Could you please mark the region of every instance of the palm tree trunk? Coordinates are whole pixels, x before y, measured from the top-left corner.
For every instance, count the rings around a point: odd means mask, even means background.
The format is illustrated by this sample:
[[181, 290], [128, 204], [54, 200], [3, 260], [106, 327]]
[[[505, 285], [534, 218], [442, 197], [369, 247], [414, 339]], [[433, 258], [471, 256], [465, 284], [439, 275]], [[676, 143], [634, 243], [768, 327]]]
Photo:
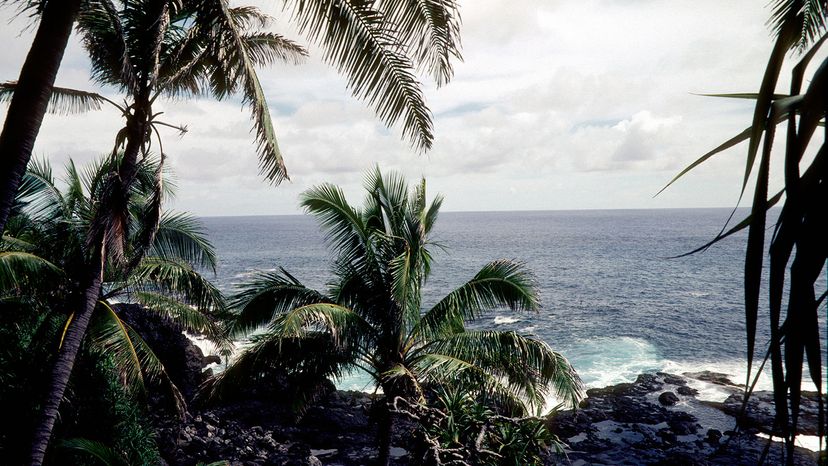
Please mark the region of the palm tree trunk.
[[127, 230], [126, 213], [130, 189], [135, 180], [138, 169], [138, 157], [147, 127], [148, 115], [140, 106], [128, 121], [127, 125], [128, 133], [125, 149], [118, 171], [120, 186], [108, 195], [117, 197], [116, 203], [109, 202], [103, 203], [115, 207], [116, 212], [99, 212], [92, 224], [102, 222], [103, 229], [97, 231], [96, 239], [92, 243], [96, 248], [79, 306], [80, 312], [76, 313], [67, 332], [53, 369], [49, 391], [44, 406], [41, 420], [36, 428], [31, 455], [31, 466], [41, 466], [47, 449], [58, 412], [77, 354], [100, 295], [103, 276], [106, 248], [104, 238], [107, 234], [106, 230], [112, 231], [114, 223], [121, 223], [115, 229]]
[[76, 358], [100, 294], [103, 277], [104, 246], [102, 239], [97, 245], [95, 254], [86, 281], [83, 293], [78, 301], [79, 309], [75, 314], [64, 338], [52, 371], [49, 391], [43, 407], [41, 419], [36, 428], [32, 445], [30, 466], [41, 466], [47, 449], [58, 412]]
[[382, 411], [380, 421], [378, 427], [378, 443], [379, 449], [377, 466], [388, 466], [390, 463], [390, 450], [393, 432], [393, 414], [390, 407], [386, 406]]
[[18, 84], [11, 101], [0, 138], [0, 232], [3, 231], [20, 184], [30, 158], [51, 94], [64, 52], [70, 36], [74, 20], [79, 10], [80, 0], [46, 1], [36, 34], [19, 76]]

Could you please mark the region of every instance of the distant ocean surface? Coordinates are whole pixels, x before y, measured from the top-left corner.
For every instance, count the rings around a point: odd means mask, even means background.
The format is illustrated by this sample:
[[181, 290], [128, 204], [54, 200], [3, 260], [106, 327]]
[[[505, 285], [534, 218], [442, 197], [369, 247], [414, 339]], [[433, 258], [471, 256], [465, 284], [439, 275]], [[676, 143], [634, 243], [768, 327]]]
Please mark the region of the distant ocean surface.
[[[499, 258], [523, 260], [534, 272], [541, 292], [542, 310], [536, 314], [498, 310], [473, 323], [472, 327], [519, 331], [540, 337], [569, 359], [589, 388], [631, 381], [641, 372], [663, 370], [674, 372], [709, 370], [730, 373], [736, 382], [744, 382], [746, 351], [742, 283], [745, 234], [734, 235], [705, 252], [681, 258], [669, 259], [706, 243], [718, 233], [730, 213], [730, 209], [681, 209], [669, 210], [552, 211], [441, 213], [433, 237], [448, 248], [446, 252], [434, 247], [435, 264], [425, 290], [425, 306], [429, 306], [473, 276], [488, 261]], [[202, 219], [220, 260], [216, 281], [223, 291], [229, 292], [257, 272], [283, 267], [308, 286], [323, 288], [329, 279], [330, 257], [316, 222], [311, 216], [210, 217]], [[358, 374], [338, 382], [341, 389], [366, 389], [367, 380]], [[761, 316], [756, 353], [763, 352], [768, 340], [766, 313]], [[770, 379], [766, 378], [759, 385], [767, 387]], [[736, 222], [746, 213], [739, 211]]]

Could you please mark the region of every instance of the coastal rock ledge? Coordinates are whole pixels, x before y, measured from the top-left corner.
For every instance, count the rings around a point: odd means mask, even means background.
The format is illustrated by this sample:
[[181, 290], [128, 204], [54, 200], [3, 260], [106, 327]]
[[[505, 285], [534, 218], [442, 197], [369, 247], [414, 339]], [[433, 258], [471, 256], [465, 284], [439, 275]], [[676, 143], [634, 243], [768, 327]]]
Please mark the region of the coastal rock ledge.
[[[728, 380], [726, 375], [704, 372], [680, 376], [662, 373], [640, 375], [635, 382], [589, 390], [578, 411], [562, 411], [548, 421], [548, 426], [567, 444], [566, 456], [549, 454], [544, 463], [548, 465], [755, 465], [768, 441], [759, 435], [769, 432], [772, 409], [769, 392], [754, 393], [746, 418], [738, 427], [734, 415], [741, 398], [740, 387]], [[334, 391], [310, 410], [300, 422], [295, 423], [288, 408], [272, 401], [248, 400], [194, 410], [184, 423], [160, 428], [157, 436], [165, 458], [170, 465], [188, 465], [224, 460], [233, 466], [303, 465], [371, 465], [376, 456], [375, 425], [371, 413], [378, 399], [365, 393]], [[399, 466], [419, 464], [406, 449], [410, 442], [412, 426], [401, 422], [394, 434], [392, 464]], [[808, 433], [816, 422], [818, 400], [815, 393], [807, 393], [803, 403], [803, 433]], [[796, 465], [814, 465], [817, 461], [815, 451], [797, 448]], [[773, 442], [766, 464], [781, 464], [782, 444]], [[712, 386], [725, 402], [707, 401], [698, 392], [708, 395]]]
[[[549, 426], [567, 446], [565, 459], [550, 458], [550, 464], [593, 465], [756, 465], [767, 444], [773, 418], [772, 393], [756, 391], [750, 400], [746, 417], [738, 423], [736, 417], [741, 407], [742, 387], [730, 381], [727, 375], [709, 372], [698, 372], [679, 376], [665, 373], [641, 374], [635, 382], [589, 390], [579, 410], [562, 412], [550, 420]], [[803, 395], [802, 434], [812, 434], [816, 429], [818, 413], [818, 398], [816, 393], [810, 392]], [[816, 452], [797, 447], [795, 460], [797, 465], [816, 465]], [[765, 464], [782, 464], [783, 443], [772, 442]], [[698, 391], [713, 388], [718, 396], [727, 397], [724, 402], [700, 399]]]

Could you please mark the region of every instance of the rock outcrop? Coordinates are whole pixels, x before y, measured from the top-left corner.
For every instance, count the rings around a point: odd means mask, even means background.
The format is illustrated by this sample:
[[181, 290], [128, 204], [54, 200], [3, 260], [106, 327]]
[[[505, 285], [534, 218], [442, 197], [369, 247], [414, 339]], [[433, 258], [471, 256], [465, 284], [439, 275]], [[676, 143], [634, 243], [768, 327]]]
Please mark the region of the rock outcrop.
[[[376, 426], [371, 413], [378, 399], [363, 392], [335, 392], [326, 399], [308, 410], [298, 423], [289, 408], [274, 401], [250, 400], [205, 409], [189, 417], [181, 426], [159, 429], [159, 437], [173, 440], [161, 446], [166, 461], [172, 466], [194, 465], [198, 462], [228, 461], [231, 466], [269, 466], [362, 465], [369, 464], [377, 457], [376, 438]], [[391, 451], [395, 465], [408, 465], [408, 453], [403, 442], [410, 433], [410, 426], [401, 421], [395, 430], [395, 445]]]
[[[679, 376], [661, 373], [640, 375], [635, 382], [589, 390], [579, 410], [562, 412], [550, 420], [550, 427], [568, 446], [566, 451], [569, 462], [552, 459], [552, 464], [598, 465], [756, 465], [769, 440], [757, 434], [770, 432], [772, 405], [768, 404], [767, 393], [754, 394], [756, 410], [739, 424], [736, 419], [741, 400], [740, 387], [729, 381], [725, 375], [706, 372]], [[689, 386], [701, 382], [718, 385], [726, 393], [734, 393], [723, 403], [704, 401], [697, 398], [698, 390]], [[816, 453], [797, 447], [796, 465], [816, 465]], [[816, 422], [817, 411], [811, 409], [818, 403], [814, 397], [803, 411], [803, 426], [810, 426]], [[772, 443], [766, 464], [781, 464], [782, 443]]]
[[[216, 356], [205, 357], [200, 349], [183, 334], [183, 328], [170, 320], [137, 304], [121, 304], [116, 305], [116, 311], [120, 317], [136, 331], [153, 351], [164, 366], [166, 373], [184, 397], [187, 402], [191, 401], [206, 377], [203, 369], [211, 362], [215, 362]], [[160, 391], [163, 396], [163, 387]]]
[[[589, 390], [578, 411], [562, 411], [548, 421], [548, 426], [567, 445], [566, 457], [550, 454], [545, 464], [602, 465], [755, 465], [766, 447], [773, 420], [773, 401], [771, 392], [755, 392], [749, 401], [745, 416], [737, 423], [742, 404], [742, 386], [733, 383], [726, 374], [699, 372], [681, 376], [663, 373], [640, 375], [635, 382]], [[172, 466], [181, 466], [225, 460], [232, 466], [306, 466], [329, 465], [352, 466], [371, 464], [377, 455], [375, 412], [382, 400], [364, 393], [321, 390], [322, 396], [298, 422], [288, 403], [283, 378], [274, 376], [267, 385], [246, 388], [224, 402], [208, 406], [189, 405], [191, 410], [182, 420], [170, 409], [153, 411], [159, 447], [166, 462]], [[169, 320], [135, 305], [121, 304], [117, 311], [146, 341], [162, 361], [170, 377], [190, 402], [205, 378], [204, 368], [216, 358], [207, 357]], [[399, 418], [394, 435], [391, 464], [402, 466], [416, 463], [409, 458], [414, 426]], [[804, 393], [800, 430], [805, 435], [816, 435], [818, 423], [818, 399], [816, 393]], [[698, 399], [701, 387], [715, 387], [725, 400], [720, 402]], [[816, 465], [815, 453], [798, 447], [795, 464]], [[765, 464], [781, 464], [782, 443], [773, 443]]]

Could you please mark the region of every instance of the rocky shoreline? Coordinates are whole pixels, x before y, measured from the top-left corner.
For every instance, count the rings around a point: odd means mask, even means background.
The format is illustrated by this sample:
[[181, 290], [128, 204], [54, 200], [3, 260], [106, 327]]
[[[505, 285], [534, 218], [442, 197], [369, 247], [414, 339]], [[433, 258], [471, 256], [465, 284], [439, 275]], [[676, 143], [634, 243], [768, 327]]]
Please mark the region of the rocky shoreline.
[[[365, 393], [330, 390], [299, 419], [276, 391], [258, 390], [232, 400], [209, 406], [191, 401], [196, 388], [210, 373], [203, 369], [215, 359], [206, 356], [177, 329], [148, 316], [136, 307], [125, 305], [119, 312], [130, 321], [160, 356], [172, 380], [179, 386], [189, 405], [188, 413], [182, 417], [176, 415], [160, 387], [150, 403], [157, 441], [164, 460], [170, 466], [186, 466], [224, 461], [233, 466], [307, 466], [326, 465], [347, 466], [370, 465], [376, 457], [376, 410], [383, 398]], [[741, 387], [723, 374], [701, 372], [678, 375], [662, 373], [640, 375], [635, 382], [588, 390], [578, 410], [560, 412], [548, 419], [547, 426], [566, 444], [565, 455], [549, 453], [544, 463], [550, 465], [756, 465], [766, 447], [773, 417], [772, 393], [756, 392], [751, 398], [746, 415], [738, 424], [736, 419], [741, 407]], [[392, 443], [392, 464], [399, 466], [419, 464], [409, 450], [415, 426], [403, 419], [398, 419]], [[806, 435], [816, 435], [818, 423], [818, 399], [815, 393], [804, 393], [799, 431]], [[816, 452], [797, 447], [796, 465], [817, 465]], [[767, 464], [781, 464], [782, 444], [775, 441], [768, 450]], [[700, 396], [698, 388], [715, 387], [724, 401], [712, 401]]]
[[[565, 456], [549, 454], [545, 465], [756, 465], [768, 441], [756, 434], [768, 431], [769, 393], [758, 392], [750, 405], [748, 418], [738, 429], [734, 411], [741, 401], [735, 384], [722, 385], [734, 392], [724, 403], [699, 400], [689, 382], [700, 380], [689, 375], [641, 374], [635, 382], [589, 391], [579, 410], [561, 412], [549, 419], [549, 426], [567, 446]], [[233, 466], [308, 465], [367, 465], [376, 456], [374, 419], [370, 413], [378, 398], [365, 393], [334, 391], [296, 423], [288, 408], [271, 402], [248, 400], [210, 408], [197, 409], [180, 425], [160, 428], [158, 432], [161, 448], [168, 463], [175, 466], [226, 460]], [[418, 464], [405, 448], [411, 436], [412, 426], [401, 425], [395, 432], [392, 465]], [[810, 394], [804, 404], [803, 420], [806, 434], [816, 420], [816, 398]], [[816, 453], [798, 447], [796, 465], [816, 465]], [[781, 464], [782, 443], [772, 443], [766, 464]], [[725, 378], [719, 374], [703, 373], [696, 376]]]
[[[770, 433], [773, 419], [772, 392], [757, 392], [751, 397], [745, 418], [738, 422], [736, 417], [741, 409], [742, 387], [730, 381], [725, 374], [701, 372], [678, 375], [662, 373], [640, 375], [635, 382], [589, 390], [579, 410], [562, 412], [549, 421], [552, 429], [567, 445], [567, 461], [558, 460], [552, 464], [592, 465], [757, 465], [769, 441], [760, 435]], [[806, 393], [803, 400], [802, 434], [814, 434], [818, 417], [818, 401], [816, 393]], [[699, 391], [690, 385], [715, 384], [720, 390], [730, 394], [724, 402], [698, 399]], [[812, 465], [817, 463], [816, 452], [797, 447], [795, 464]], [[772, 442], [765, 464], [782, 464], [783, 443]]]

